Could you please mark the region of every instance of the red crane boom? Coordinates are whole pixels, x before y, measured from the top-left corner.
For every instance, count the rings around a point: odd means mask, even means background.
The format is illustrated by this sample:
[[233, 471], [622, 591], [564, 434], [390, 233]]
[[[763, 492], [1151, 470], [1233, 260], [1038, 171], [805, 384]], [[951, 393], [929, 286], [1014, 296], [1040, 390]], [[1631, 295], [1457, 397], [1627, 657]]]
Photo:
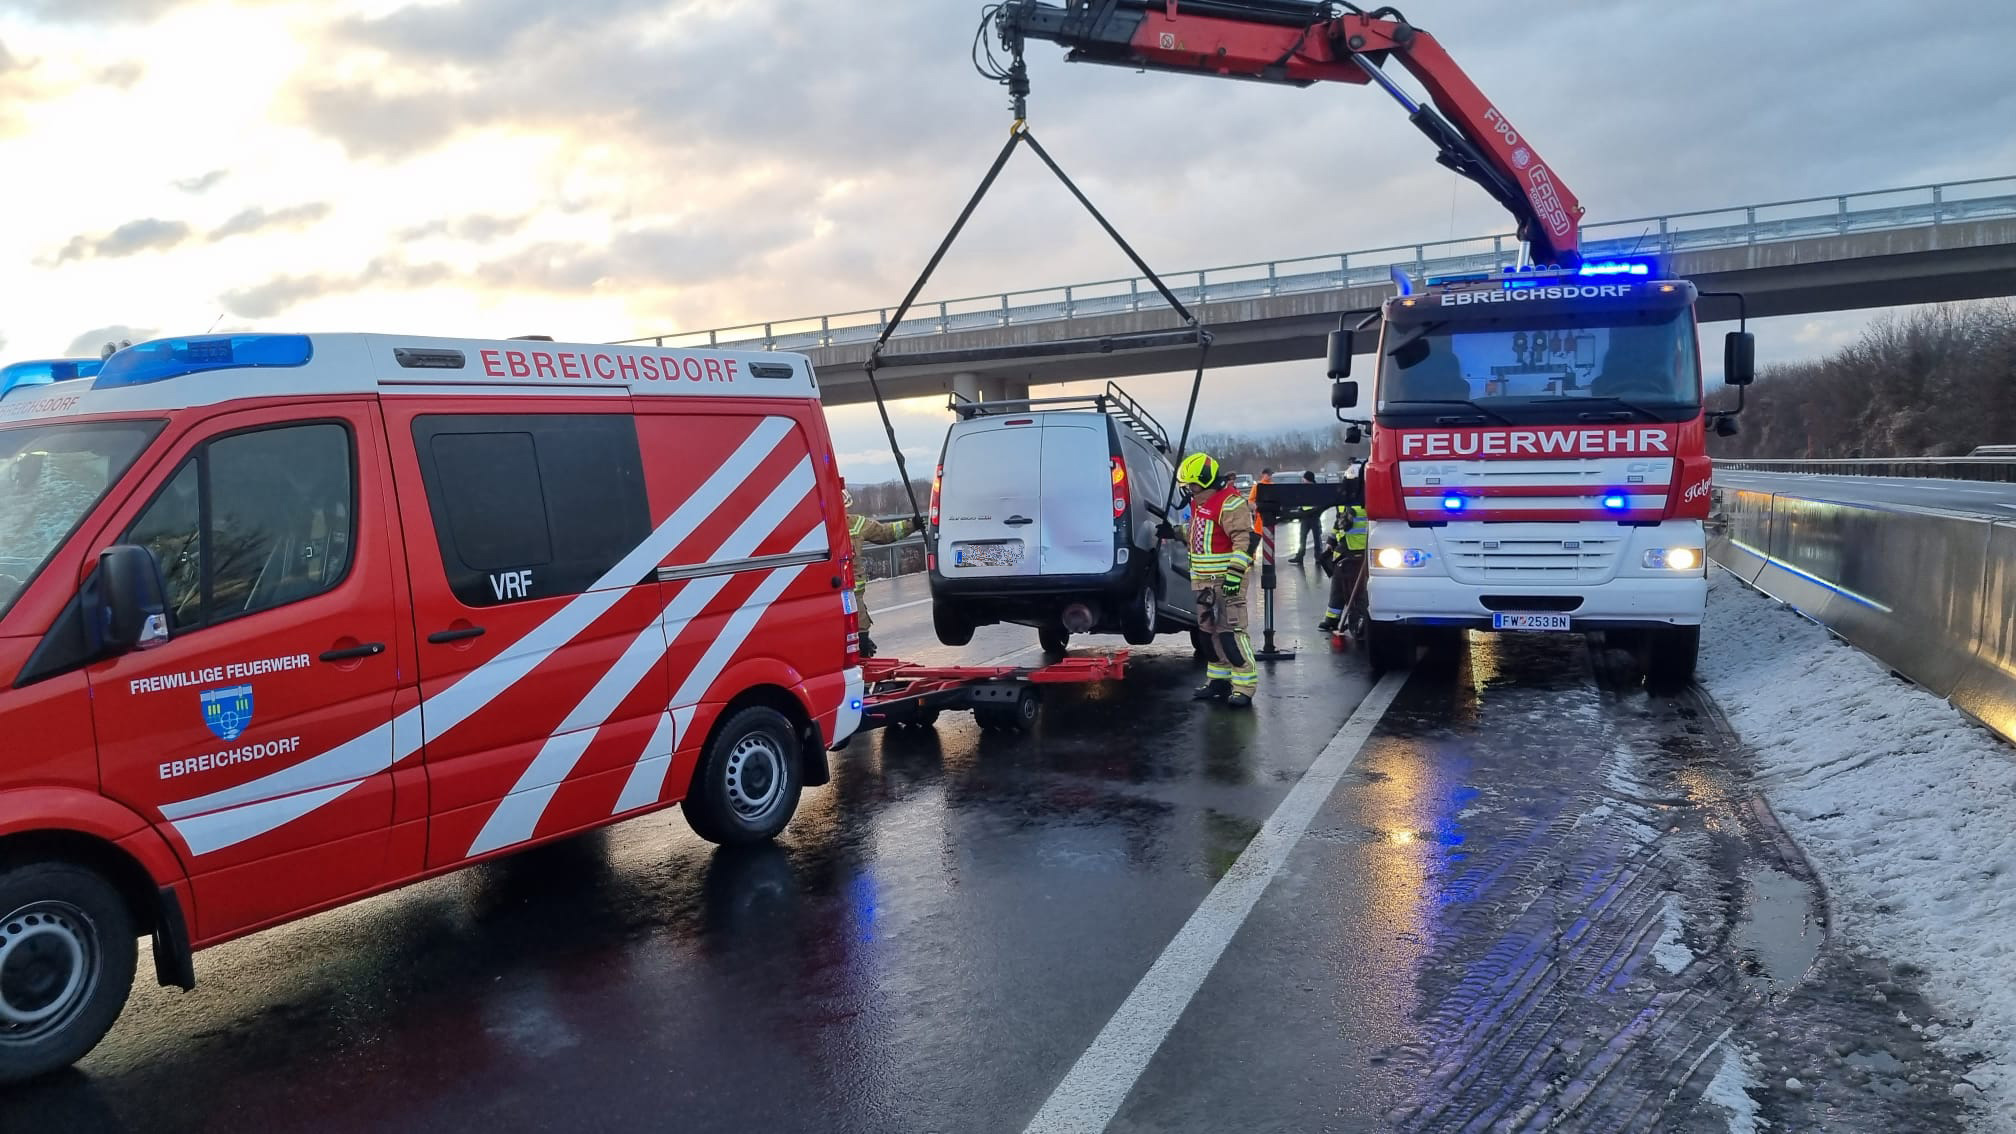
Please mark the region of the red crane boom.
[[[1438, 147], [1437, 162], [1480, 184], [1514, 216], [1536, 264], [1579, 265], [1581, 207], [1574, 194], [1429, 33], [1415, 27], [1390, 6], [1368, 12], [1334, 0], [1066, 0], [1062, 5], [1038, 0], [1005, 0], [989, 9], [1000, 43], [1014, 56], [1013, 68], [995, 74], [1016, 93], [1018, 116], [1028, 88], [1020, 54], [1027, 39], [1051, 41], [1069, 48], [1069, 60], [1305, 86], [1317, 82], [1376, 83], [1405, 107], [1412, 122]], [[1428, 91], [1429, 103], [1417, 102], [1382, 70], [1389, 58], [1395, 60]]]

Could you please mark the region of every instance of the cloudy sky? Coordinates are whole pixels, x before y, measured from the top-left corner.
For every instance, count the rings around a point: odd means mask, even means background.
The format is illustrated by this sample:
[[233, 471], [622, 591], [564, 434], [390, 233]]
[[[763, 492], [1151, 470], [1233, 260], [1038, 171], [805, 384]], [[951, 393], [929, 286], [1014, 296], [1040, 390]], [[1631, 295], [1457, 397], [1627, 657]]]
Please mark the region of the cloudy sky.
[[[92, 352], [107, 338], [226, 329], [371, 330], [478, 336], [536, 333], [593, 341], [883, 306], [900, 296], [1005, 136], [1005, 95], [972, 72], [967, 58], [980, 0], [0, 0], [0, 143], [9, 208], [0, 232], [0, 359]], [[1900, 7], [1861, 0], [1510, 4], [1412, 0], [1407, 15], [1436, 34], [1586, 203], [1589, 221], [2016, 173], [2016, 83], [2009, 80], [2016, 5], [1943, 0]], [[1035, 45], [1033, 119], [1049, 147], [1156, 266], [1177, 270], [1500, 231], [1508, 224], [1482, 192], [1432, 163], [1426, 144], [1385, 97], [1361, 88], [1283, 89], [1066, 64], [1056, 49]], [[1132, 274], [1036, 162], [1013, 167], [933, 283], [932, 297], [953, 297]], [[1306, 367], [1215, 374], [1203, 404], [1211, 426], [1288, 428], [1328, 417]], [[1866, 313], [1759, 326], [1764, 361], [1812, 356], [1854, 335]], [[830, 415], [858, 480], [888, 473], [869, 408]], [[899, 413], [906, 450], [935, 451], [944, 412], [916, 405]], [[1183, 382], [1137, 382], [1150, 404], [1177, 416]]]

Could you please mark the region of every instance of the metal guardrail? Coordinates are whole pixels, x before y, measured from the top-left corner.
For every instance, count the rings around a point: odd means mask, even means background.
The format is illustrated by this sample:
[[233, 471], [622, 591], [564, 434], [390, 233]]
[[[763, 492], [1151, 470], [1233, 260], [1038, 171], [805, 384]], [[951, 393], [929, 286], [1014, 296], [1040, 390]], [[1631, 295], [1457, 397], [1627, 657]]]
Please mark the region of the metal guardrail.
[[[1582, 250], [1589, 258], [1718, 249], [1818, 236], [1869, 232], [2016, 214], [2016, 175], [1665, 214], [1584, 225]], [[1510, 232], [1170, 273], [1165, 279], [1186, 305], [1382, 284], [1396, 266], [1415, 276], [1480, 271], [1504, 265], [1519, 253], [1520, 242]], [[919, 303], [894, 337], [910, 337], [1056, 321], [1160, 307], [1161, 299], [1144, 276]], [[772, 350], [802, 350], [875, 341], [889, 317], [888, 307], [635, 338], [622, 342], [670, 347], [727, 347]]]
[[2016, 522], [1887, 503], [1863, 503], [1803, 494], [1797, 476], [1785, 476], [1781, 487], [1716, 485], [1709, 527], [1711, 557], [1743, 581], [1788, 604], [1920, 686], [1944, 698], [2007, 739], [2016, 741], [2016, 574]]
[[1841, 459], [1714, 461], [1716, 469], [1741, 471], [1813, 475], [1951, 479], [1998, 482], [2016, 482], [2016, 457], [1903, 457], [1899, 458], [1849, 458]]

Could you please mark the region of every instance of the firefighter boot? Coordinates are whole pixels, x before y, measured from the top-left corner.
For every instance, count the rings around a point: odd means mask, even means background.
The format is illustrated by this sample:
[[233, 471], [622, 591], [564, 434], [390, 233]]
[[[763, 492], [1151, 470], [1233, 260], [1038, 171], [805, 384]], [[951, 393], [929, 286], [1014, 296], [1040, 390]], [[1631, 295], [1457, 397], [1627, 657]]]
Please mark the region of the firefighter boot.
[[1234, 709], [1250, 709], [1253, 702], [1252, 697], [1249, 693], [1242, 691], [1234, 691], [1226, 700], [1227, 707]]
[[862, 632], [859, 637], [859, 650], [861, 658], [874, 658], [877, 653], [877, 648], [871, 637], [866, 632]]
[[1317, 624], [1319, 631], [1325, 633], [1334, 632], [1338, 627], [1342, 613], [1333, 611], [1326, 614], [1325, 618]]
[[1192, 700], [1199, 701], [1226, 700], [1233, 695], [1230, 680], [1221, 678], [1215, 678], [1192, 691]]

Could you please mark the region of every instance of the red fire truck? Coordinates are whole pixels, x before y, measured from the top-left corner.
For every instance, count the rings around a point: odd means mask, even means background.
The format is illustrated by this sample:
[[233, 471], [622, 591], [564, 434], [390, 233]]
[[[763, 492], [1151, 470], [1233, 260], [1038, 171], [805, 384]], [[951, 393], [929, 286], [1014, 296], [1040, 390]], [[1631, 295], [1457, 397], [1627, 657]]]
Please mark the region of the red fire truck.
[[0, 705], [9, 757], [0, 773], [0, 1082], [65, 1066], [97, 1043], [124, 1005], [144, 932], [163, 984], [193, 985], [192, 950], [476, 861], [678, 803], [699, 835], [718, 842], [758, 842], [786, 825], [804, 787], [827, 782], [826, 751], [860, 727], [865, 704], [841, 489], [811, 367], [802, 356], [362, 335], [243, 335], [154, 341], [117, 352], [101, 368], [19, 370], [0, 397]]
[[[1710, 423], [1727, 432], [1730, 413], [1704, 411], [1693, 284], [1661, 277], [1651, 262], [1624, 260], [1553, 269], [1485, 272], [1404, 290], [1385, 303], [1373, 377], [1373, 441], [1365, 476], [1369, 537], [1370, 648], [1376, 668], [1405, 667], [1423, 630], [1603, 631], [1640, 649], [1656, 685], [1682, 684], [1692, 676], [1707, 590], [1703, 520], [1708, 516], [1711, 472], [1704, 442]], [[1356, 407], [1359, 390], [1350, 375], [1353, 331], [1333, 334], [1329, 362], [1335, 408]], [[1731, 332], [1725, 347], [1724, 378], [1737, 386], [1749, 382], [1753, 348], [1748, 332]]]

